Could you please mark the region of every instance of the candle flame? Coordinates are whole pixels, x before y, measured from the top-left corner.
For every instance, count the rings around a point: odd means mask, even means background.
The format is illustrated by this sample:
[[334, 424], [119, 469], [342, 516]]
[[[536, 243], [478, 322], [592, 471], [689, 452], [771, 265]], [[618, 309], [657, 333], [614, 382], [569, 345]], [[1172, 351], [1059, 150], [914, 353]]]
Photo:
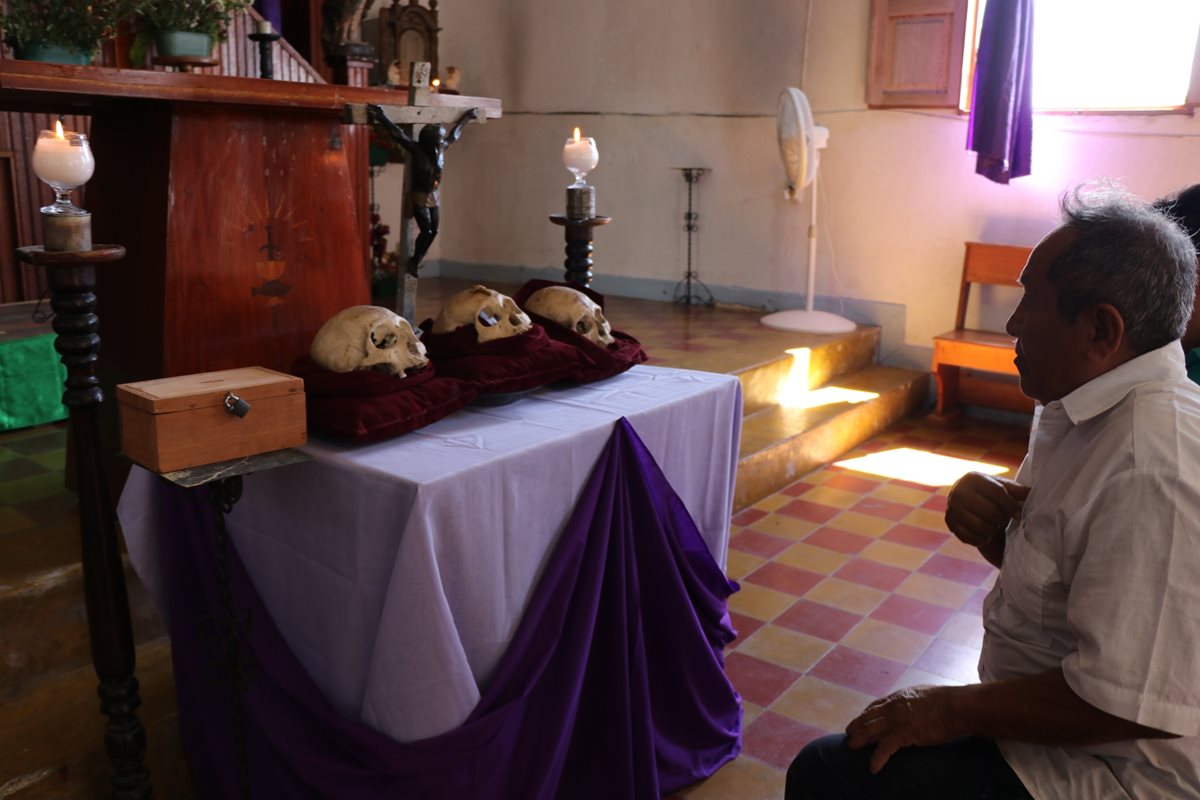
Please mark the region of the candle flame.
[[439, 87], [441, 83], [440, 79], [436, 78], [435, 77], [432, 81], [432, 86], [435, 88]]
[[61, 120], [55, 120], [55, 135], [57, 139], [65, 139], [64, 133]]
[[575, 127], [573, 137], [575, 142], [577, 143], [581, 141], [580, 127]]

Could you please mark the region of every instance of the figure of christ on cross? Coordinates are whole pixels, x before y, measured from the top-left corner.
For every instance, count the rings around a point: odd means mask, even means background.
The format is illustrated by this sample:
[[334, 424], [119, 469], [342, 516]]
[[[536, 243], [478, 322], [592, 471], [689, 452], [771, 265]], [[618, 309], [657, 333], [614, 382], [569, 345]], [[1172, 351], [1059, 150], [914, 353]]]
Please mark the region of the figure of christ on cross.
[[438, 233], [439, 220], [440, 184], [444, 167], [444, 152], [459, 139], [466, 124], [478, 116], [478, 109], [469, 109], [456, 121], [448, 133], [440, 124], [429, 124], [422, 126], [415, 139], [389, 118], [379, 105], [368, 105], [368, 117], [373, 123], [381, 125], [410, 155], [411, 181], [409, 195], [412, 216], [417, 223], [419, 234], [406, 269], [410, 275], [417, 276], [421, 261]]

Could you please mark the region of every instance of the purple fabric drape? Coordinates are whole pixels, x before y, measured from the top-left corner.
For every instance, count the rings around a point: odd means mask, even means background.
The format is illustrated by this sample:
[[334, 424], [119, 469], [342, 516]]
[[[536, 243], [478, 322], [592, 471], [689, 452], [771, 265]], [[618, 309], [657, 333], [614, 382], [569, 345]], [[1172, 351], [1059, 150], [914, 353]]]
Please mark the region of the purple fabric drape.
[[254, 0], [253, 7], [263, 19], [270, 21], [275, 32], [282, 33], [282, 0]]
[[[460, 728], [426, 740], [402, 744], [334, 713], [279, 635], [231, 545], [227, 560], [232, 598], [249, 676], [242, 701], [251, 797], [511, 799], [658, 798], [709, 775], [740, 751], [741, 701], [723, 672], [722, 648], [734, 638], [725, 603], [737, 586], [724, 577], [683, 505], [628, 422], [622, 419], [600, 458], [531, 598], [515, 635], [474, 712]], [[183, 741], [199, 796], [237, 798], [240, 794], [229, 680], [225, 673], [215, 527], [206, 489], [186, 490], [162, 482], [164, 583]]]
[[1033, 0], [988, 0], [978, 47], [973, 97], [969, 123], [967, 149], [978, 153], [976, 172], [998, 183], [1007, 184], [1011, 179], [1029, 175], [1031, 171], [1032, 119]]

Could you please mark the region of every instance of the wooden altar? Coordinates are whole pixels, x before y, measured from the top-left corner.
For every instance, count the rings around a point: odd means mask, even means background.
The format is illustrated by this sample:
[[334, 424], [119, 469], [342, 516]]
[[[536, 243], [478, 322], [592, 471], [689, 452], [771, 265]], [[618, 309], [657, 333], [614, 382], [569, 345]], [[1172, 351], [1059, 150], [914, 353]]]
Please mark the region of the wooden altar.
[[[365, 245], [360, 233], [368, 212], [356, 197], [356, 182], [366, 181], [365, 126], [343, 123], [346, 106], [370, 103], [404, 105], [406, 95], [382, 89], [207, 75], [112, 69], [0, 60], [0, 109], [90, 115], [97, 172], [86, 188], [86, 208], [94, 214], [94, 240], [124, 244], [128, 254], [121, 267], [101, 273], [97, 289], [103, 325], [102, 385], [108, 390], [116, 383], [253, 365], [285, 370], [307, 350], [317, 327], [341, 308], [370, 301]], [[434, 93], [428, 101], [432, 109], [482, 108], [494, 119], [502, 114], [499, 100]]]

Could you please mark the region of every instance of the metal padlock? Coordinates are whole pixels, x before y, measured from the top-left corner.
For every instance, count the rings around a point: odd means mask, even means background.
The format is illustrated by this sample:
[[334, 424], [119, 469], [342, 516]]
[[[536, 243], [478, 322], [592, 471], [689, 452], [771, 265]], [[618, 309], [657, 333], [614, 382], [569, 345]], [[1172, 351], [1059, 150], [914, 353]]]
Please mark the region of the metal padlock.
[[225, 409], [232, 414], [240, 418], [244, 418], [251, 409], [251, 404], [230, 391], [226, 395], [224, 401]]

